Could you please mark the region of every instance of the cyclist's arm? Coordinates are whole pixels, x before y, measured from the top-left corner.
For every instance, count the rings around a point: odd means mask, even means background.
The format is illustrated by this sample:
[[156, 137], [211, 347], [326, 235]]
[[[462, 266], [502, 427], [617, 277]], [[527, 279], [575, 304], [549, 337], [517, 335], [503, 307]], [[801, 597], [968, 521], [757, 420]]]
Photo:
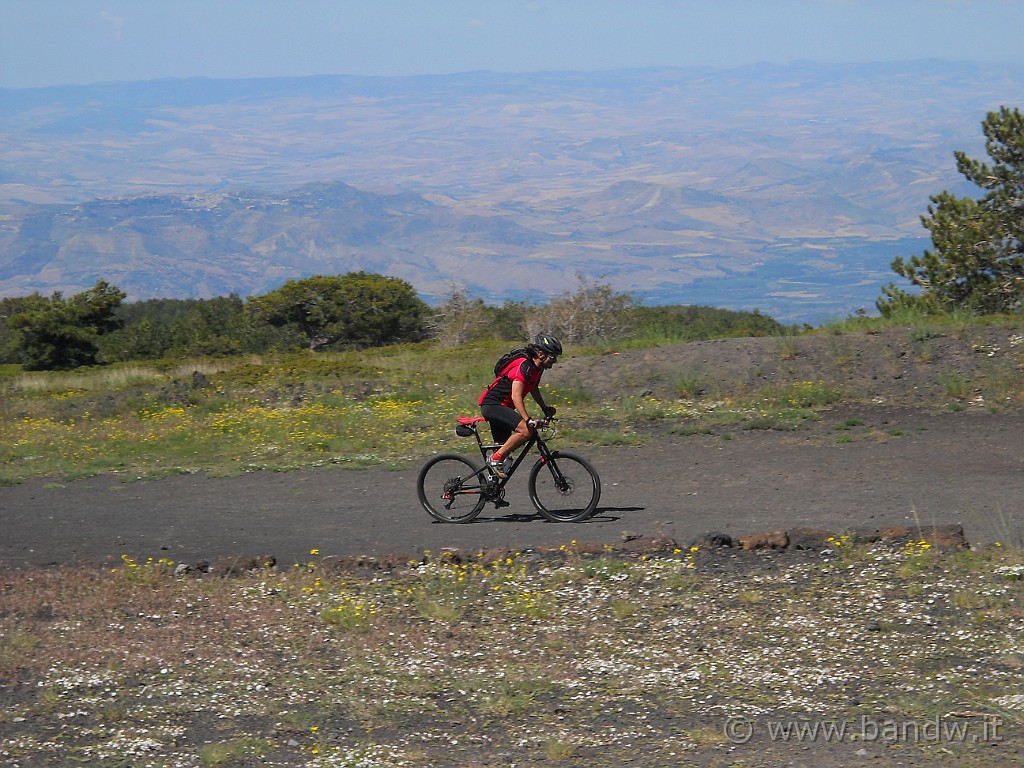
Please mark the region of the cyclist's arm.
[[529, 415], [526, 409], [524, 400], [525, 392], [525, 385], [523, 381], [517, 380], [513, 380], [511, 397], [513, 402], [513, 407], [524, 420], [529, 420]]
[[530, 394], [541, 408], [546, 414], [547, 406], [541, 394], [540, 393], [539, 389], [534, 389]]

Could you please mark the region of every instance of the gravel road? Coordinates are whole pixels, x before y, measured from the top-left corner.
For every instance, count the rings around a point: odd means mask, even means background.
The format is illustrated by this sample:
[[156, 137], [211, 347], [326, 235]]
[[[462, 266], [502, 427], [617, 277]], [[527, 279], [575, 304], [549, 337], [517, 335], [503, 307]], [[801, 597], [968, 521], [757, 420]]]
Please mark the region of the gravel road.
[[[958, 412], [862, 407], [834, 408], [809, 430], [786, 432], [743, 430], [710, 435], [651, 435], [644, 446], [584, 449], [603, 477], [602, 501], [595, 518], [580, 524], [550, 524], [532, 512], [523, 473], [510, 484], [508, 509], [488, 509], [471, 525], [434, 523], [420, 507], [415, 494], [416, 465], [401, 470], [329, 468], [222, 478], [188, 475], [130, 483], [112, 475], [70, 482], [40, 480], [0, 489], [0, 564], [11, 566], [106, 562], [127, 555], [136, 559], [163, 558], [189, 563], [231, 555], [273, 555], [281, 565], [305, 561], [314, 548], [322, 555], [413, 555], [442, 548], [510, 547], [518, 549], [578, 542], [611, 543], [629, 535], [667, 534], [683, 545], [712, 530], [738, 535], [811, 526], [832, 531], [900, 525], [962, 523], [970, 542], [1024, 542], [1024, 413]], [[851, 429], [842, 425], [852, 417], [861, 423]]]

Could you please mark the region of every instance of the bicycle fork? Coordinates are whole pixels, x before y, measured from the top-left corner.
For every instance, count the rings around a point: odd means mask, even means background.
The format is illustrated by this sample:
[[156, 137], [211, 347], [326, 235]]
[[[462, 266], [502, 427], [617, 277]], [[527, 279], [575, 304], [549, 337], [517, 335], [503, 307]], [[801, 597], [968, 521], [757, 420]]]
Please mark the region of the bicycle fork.
[[567, 479], [558, 467], [557, 462], [551, 460], [550, 452], [543, 449], [540, 453], [539, 461], [550, 471], [556, 487], [560, 493], [566, 493], [569, 489], [569, 484]]

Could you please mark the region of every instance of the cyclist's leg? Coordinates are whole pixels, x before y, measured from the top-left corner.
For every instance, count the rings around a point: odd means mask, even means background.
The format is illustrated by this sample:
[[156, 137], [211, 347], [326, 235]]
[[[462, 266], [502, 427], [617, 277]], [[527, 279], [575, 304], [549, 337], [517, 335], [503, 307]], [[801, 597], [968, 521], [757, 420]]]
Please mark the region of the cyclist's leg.
[[[502, 458], [506, 458], [521, 444], [529, 439], [529, 432], [523, 419], [514, 409], [506, 406], [486, 404], [481, 407], [481, 413], [489, 422], [496, 443], [501, 443], [501, 447], [496, 451]], [[504, 441], [500, 438], [504, 436]]]
[[513, 409], [503, 406], [490, 404], [481, 406], [481, 415], [488, 421], [494, 444], [503, 445], [515, 430], [522, 418]]

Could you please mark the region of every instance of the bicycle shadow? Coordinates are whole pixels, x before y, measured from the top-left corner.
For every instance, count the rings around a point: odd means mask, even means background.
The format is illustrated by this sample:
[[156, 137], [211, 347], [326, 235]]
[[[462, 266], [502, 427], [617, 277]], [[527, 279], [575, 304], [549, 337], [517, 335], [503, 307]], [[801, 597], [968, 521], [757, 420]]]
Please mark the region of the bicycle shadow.
[[618, 513], [641, 512], [646, 511], [646, 507], [638, 506], [636, 507], [599, 507], [591, 517], [583, 522], [614, 522], [622, 519], [621, 515], [617, 517], [611, 513]]
[[[553, 523], [536, 512], [519, 512], [500, 515], [486, 516], [480, 515], [469, 524], [484, 523], [525, 523], [529, 522], [550, 523], [557, 525], [562, 525], [566, 523]], [[645, 511], [646, 507], [600, 507], [589, 517], [572, 525], [583, 525], [593, 523], [610, 523], [620, 521], [622, 517], [613, 513], [624, 513]]]

